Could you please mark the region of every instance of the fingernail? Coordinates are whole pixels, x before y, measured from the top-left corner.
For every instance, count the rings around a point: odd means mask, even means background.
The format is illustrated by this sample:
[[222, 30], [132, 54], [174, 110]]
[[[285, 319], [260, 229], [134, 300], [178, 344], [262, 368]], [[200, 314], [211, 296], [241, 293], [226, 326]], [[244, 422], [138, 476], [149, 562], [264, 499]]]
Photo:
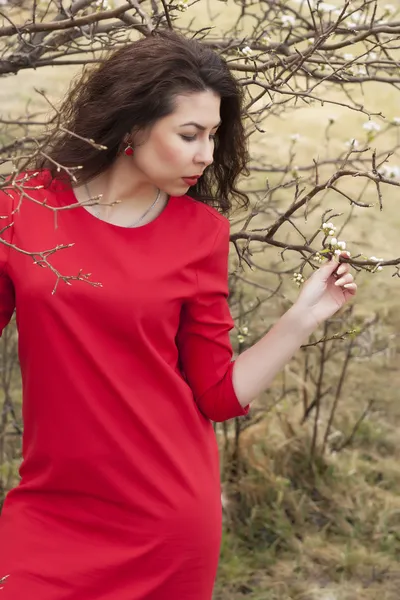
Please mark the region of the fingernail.
[[338, 275], [343, 274], [345, 270], [345, 266], [343, 265], [342, 265], [336, 270], [338, 271], [336, 271]]

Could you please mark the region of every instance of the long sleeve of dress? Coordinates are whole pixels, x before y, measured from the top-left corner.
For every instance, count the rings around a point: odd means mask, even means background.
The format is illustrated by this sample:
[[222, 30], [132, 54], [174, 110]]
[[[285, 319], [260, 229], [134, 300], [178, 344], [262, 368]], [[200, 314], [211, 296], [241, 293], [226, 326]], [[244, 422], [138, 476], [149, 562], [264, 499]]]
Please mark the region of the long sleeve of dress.
[[12, 239], [12, 227], [10, 215], [12, 203], [12, 199], [4, 192], [0, 190], [0, 336], [3, 330], [9, 322], [13, 313], [15, 306], [15, 300], [14, 287], [11, 280], [8, 275], [7, 269], [8, 259], [10, 248], [5, 244], [1, 240], [11, 243]]
[[234, 364], [232, 360], [232, 348], [228, 334], [234, 325], [228, 305], [228, 266], [229, 244], [229, 222], [225, 219], [221, 221], [211, 250], [199, 266], [197, 272], [198, 291], [195, 297], [185, 303], [182, 311], [180, 328], [177, 341], [179, 349], [181, 366], [187, 381], [193, 391], [194, 397], [202, 413], [211, 420], [219, 422], [248, 413], [249, 407], [242, 407], [234, 391], [232, 380], [232, 372]]

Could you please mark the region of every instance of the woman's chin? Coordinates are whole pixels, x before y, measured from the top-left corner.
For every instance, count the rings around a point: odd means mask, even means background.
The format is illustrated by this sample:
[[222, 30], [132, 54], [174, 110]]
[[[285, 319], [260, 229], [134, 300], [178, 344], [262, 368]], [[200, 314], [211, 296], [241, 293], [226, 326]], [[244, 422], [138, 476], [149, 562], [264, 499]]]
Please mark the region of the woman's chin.
[[169, 187], [164, 190], [169, 196], [183, 196], [187, 193], [190, 188], [186, 183], [182, 182], [180, 185], [168, 186]]

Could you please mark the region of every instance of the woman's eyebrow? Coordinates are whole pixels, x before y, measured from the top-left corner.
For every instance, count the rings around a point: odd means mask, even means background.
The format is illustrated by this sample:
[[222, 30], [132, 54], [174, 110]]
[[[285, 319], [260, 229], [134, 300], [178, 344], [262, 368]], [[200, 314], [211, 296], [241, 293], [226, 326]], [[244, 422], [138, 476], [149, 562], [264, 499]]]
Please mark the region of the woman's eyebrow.
[[[181, 127], [188, 126], [193, 126], [200, 130], [201, 131], [205, 131], [207, 128], [195, 122], [189, 122], [181, 125]], [[211, 128], [214, 129], [220, 126], [221, 124], [221, 120], [218, 124]]]

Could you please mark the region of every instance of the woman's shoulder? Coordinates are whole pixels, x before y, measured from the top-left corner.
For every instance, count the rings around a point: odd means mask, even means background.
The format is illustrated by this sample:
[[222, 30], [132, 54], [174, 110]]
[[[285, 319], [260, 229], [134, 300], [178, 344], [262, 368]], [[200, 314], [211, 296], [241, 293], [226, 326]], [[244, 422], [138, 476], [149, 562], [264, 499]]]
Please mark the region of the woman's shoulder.
[[43, 225], [48, 222], [54, 227], [54, 213], [52, 209], [60, 205], [60, 198], [63, 198], [60, 182], [55, 179], [49, 171], [35, 171], [31, 170], [8, 176], [3, 182], [0, 189], [0, 216], [2, 224], [12, 222], [13, 236], [18, 230], [18, 236], [31, 231], [33, 222]]
[[4, 199], [5, 196], [12, 197], [18, 197], [24, 194], [37, 198], [37, 197], [42, 195], [43, 191], [50, 192], [56, 192], [66, 184], [54, 178], [49, 170], [28, 170], [14, 175], [10, 175], [6, 177], [0, 190]]
[[70, 186], [70, 180], [66, 175], [55, 177], [47, 168], [42, 170], [31, 170], [20, 174], [17, 178], [18, 183], [24, 188], [33, 189], [37, 188], [37, 191], [44, 190], [48, 192], [58, 193], [56, 192], [63, 191]]
[[207, 229], [219, 229], [222, 227], [229, 228], [229, 219], [213, 207], [201, 201], [194, 199], [187, 195], [176, 197], [177, 203], [178, 201], [180, 214], [183, 224], [183, 219], [194, 226], [197, 227], [203, 227]]
[[14, 212], [19, 203], [18, 200], [25, 194], [29, 194], [36, 197], [37, 196], [35, 192], [37, 188], [41, 187], [37, 172], [28, 172], [15, 173], [7, 175], [2, 179], [0, 187], [0, 210], [1, 218], [4, 219], [6, 214], [9, 216]]
[[224, 246], [228, 243], [230, 235], [230, 223], [228, 218], [213, 207], [184, 194], [184, 196], [174, 197], [175, 205], [178, 209], [174, 211], [174, 233], [184, 245], [187, 253], [191, 247], [196, 256], [200, 253], [201, 255], [209, 253], [215, 247], [217, 242]]

